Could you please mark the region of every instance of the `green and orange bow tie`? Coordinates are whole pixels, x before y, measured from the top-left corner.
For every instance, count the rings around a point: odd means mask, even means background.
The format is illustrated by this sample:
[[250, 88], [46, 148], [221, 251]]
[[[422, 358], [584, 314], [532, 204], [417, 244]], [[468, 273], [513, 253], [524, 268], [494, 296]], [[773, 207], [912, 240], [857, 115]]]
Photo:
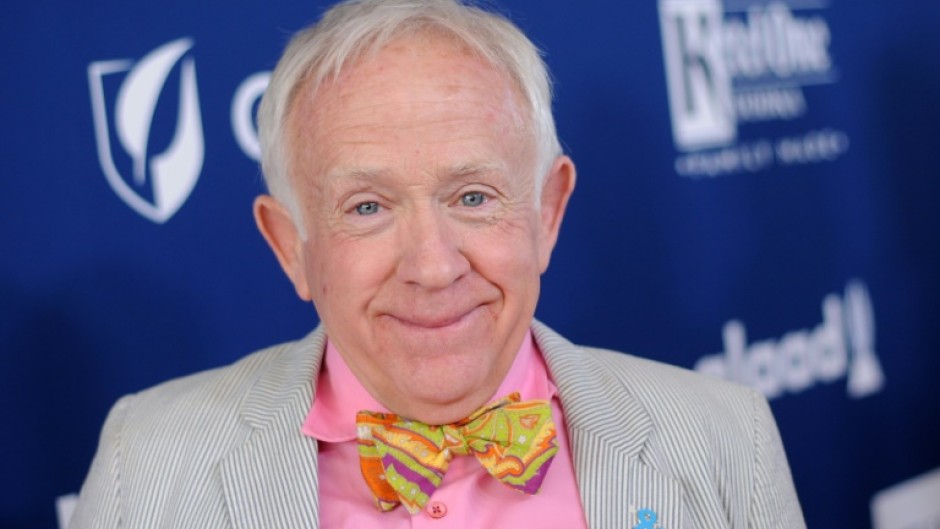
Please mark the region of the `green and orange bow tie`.
[[508, 486], [525, 494], [536, 494], [557, 450], [555, 426], [546, 400], [519, 401], [519, 393], [513, 393], [505, 398], [484, 406], [459, 423], [436, 426], [405, 419], [390, 413], [359, 412], [357, 416], [358, 446], [362, 473], [381, 511], [390, 511], [402, 502], [411, 514], [419, 513], [439, 485], [454, 455], [473, 455], [490, 474]]

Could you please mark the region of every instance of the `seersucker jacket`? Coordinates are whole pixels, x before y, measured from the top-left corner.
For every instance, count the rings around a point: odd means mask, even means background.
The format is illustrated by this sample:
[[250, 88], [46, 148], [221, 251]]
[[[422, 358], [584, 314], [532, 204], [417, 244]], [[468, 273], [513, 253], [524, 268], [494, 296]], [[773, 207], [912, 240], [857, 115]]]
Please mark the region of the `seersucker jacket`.
[[[765, 399], [753, 390], [675, 367], [621, 353], [575, 345], [537, 321], [532, 331], [556, 385], [564, 412], [582, 504], [590, 529], [632, 529], [636, 526], [665, 529], [797, 529], [805, 526], [778, 431]], [[299, 431], [312, 402], [326, 337], [322, 326], [301, 340], [261, 350], [225, 367], [174, 380], [119, 400], [110, 412], [71, 524], [71, 529], [215, 529], [318, 529], [317, 442]], [[656, 514], [656, 525], [642, 525], [636, 515], [644, 509]]]

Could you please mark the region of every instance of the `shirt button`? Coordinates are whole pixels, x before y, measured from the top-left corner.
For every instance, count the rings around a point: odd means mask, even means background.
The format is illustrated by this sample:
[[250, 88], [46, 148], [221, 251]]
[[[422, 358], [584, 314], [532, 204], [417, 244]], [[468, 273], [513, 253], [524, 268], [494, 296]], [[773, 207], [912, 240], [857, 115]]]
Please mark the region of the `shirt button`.
[[442, 518], [446, 515], [447, 511], [447, 507], [443, 502], [437, 501], [432, 501], [427, 505], [426, 509], [429, 515], [433, 518], [437, 519]]

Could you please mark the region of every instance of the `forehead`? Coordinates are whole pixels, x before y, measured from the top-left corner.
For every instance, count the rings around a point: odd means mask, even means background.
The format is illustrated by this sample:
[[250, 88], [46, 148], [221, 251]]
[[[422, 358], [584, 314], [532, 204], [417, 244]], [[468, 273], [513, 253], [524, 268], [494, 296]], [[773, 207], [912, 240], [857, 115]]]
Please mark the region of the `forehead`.
[[507, 75], [452, 38], [436, 33], [425, 32], [392, 40], [375, 53], [366, 55], [348, 66], [334, 79], [327, 81], [313, 92], [310, 86], [301, 85], [288, 118], [290, 150], [296, 166], [311, 170], [310, 162], [320, 169], [334, 162], [335, 157], [377, 144], [395, 142], [444, 149], [472, 148], [475, 142], [498, 139], [504, 148], [527, 150], [534, 141], [523, 97], [515, 82]]

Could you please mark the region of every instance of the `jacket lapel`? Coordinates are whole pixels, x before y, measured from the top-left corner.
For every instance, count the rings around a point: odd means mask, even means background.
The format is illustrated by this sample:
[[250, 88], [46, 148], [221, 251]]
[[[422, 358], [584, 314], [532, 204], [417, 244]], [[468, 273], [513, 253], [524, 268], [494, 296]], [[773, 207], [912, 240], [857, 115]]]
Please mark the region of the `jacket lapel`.
[[235, 529], [304, 528], [318, 528], [317, 442], [301, 434], [300, 429], [311, 404], [325, 344], [325, 333], [321, 327], [302, 340], [285, 346], [278, 352], [278, 356], [261, 374], [242, 405], [240, 418], [247, 426], [243, 439], [219, 465], [219, 473], [229, 513]]
[[564, 413], [581, 500], [589, 528], [642, 529], [678, 529], [686, 527], [682, 521], [682, 490], [679, 483], [652, 467], [648, 444], [655, 427], [650, 415], [631, 394], [632, 388], [611, 369], [536, 320], [533, 325], [534, 335], [557, 387]]

